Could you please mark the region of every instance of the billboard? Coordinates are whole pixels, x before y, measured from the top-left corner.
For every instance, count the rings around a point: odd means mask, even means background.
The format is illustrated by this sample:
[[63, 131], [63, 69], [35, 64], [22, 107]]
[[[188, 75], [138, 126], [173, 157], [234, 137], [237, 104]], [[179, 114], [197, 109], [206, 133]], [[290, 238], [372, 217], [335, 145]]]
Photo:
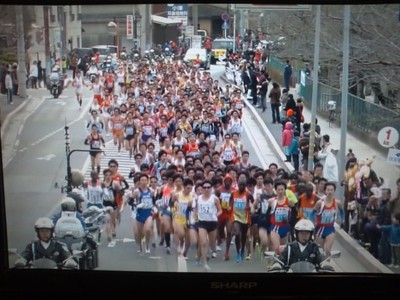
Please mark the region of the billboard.
[[133, 39], [133, 15], [127, 15], [126, 18], [126, 31], [127, 39], [130, 40], [128, 39]]
[[182, 24], [182, 29], [186, 27], [188, 23], [188, 4], [167, 4], [167, 17], [171, 19], [180, 21]]

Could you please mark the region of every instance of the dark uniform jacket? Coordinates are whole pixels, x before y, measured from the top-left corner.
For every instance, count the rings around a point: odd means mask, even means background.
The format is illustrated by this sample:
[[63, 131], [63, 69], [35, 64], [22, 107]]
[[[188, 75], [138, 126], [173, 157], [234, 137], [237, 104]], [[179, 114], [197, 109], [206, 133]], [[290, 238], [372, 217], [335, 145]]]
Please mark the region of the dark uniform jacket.
[[[289, 266], [294, 263], [300, 261], [307, 261], [315, 265], [319, 265], [322, 261], [324, 257], [320, 251], [319, 247], [315, 242], [310, 242], [307, 244], [305, 249], [301, 253], [299, 243], [296, 241], [287, 245], [284, 249], [279, 257], [280, 260], [285, 263], [285, 266]], [[289, 250], [290, 247], [290, 252]]]
[[66, 244], [52, 239], [48, 248], [46, 250], [38, 239], [29, 244], [21, 254], [22, 258], [23, 257], [29, 262], [33, 261], [37, 259], [44, 258], [50, 259], [54, 261], [58, 264], [60, 264], [64, 261], [71, 256], [71, 254], [68, 249]]

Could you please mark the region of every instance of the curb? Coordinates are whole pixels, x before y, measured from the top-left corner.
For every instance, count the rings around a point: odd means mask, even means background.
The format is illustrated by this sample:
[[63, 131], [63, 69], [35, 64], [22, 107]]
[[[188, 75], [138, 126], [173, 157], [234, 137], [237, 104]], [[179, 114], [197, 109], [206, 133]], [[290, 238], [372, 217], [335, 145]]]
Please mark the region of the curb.
[[336, 222], [335, 225], [335, 229], [336, 237], [342, 244], [346, 244], [350, 246], [345, 248], [352, 256], [357, 258], [357, 259], [369, 272], [374, 273], [386, 273], [393, 274], [394, 272], [387, 267], [381, 263], [364, 248], [360, 245], [342, 229], [340, 227]]
[[[394, 272], [382, 264], [343, 230], [341, 229], [339, 225], [335, 223], [335, 227], [336, 237], [342, 245], [347, 245], [346, 250], [362, 264], [369, 272], [374, 273], [386, 273], [393, 274]], [[259, 125], [261, 129], [272, 145], [275, 153], [284, 161], [286, 158], [281, 148], [276, 141], [274, 137], [256, 110], [250, 102], [245, 98], [244, 99], [247, 107], [251, 112], [253, 116]], [[239, 86], [233, 84], [227, 79], [226, 75], [223, 75], [222, 78], [225, 82], [229, 83], [235, 88], [239, 89], [243, 92], [243, 88]], [[289, 171], [293, 171], [294, 167], [289, 162], [285, 162], [286, 167]]]
[[[27, 104], [29, 100], [33, 98], [33, 96], [29, 95], [27, 95], [27, 97], [23, 99], [21, 104], [18, 106], [12, 111], [7, 115], [4, 121], [1, 125], [1, 138], [3, 141], [3, 137], [6, 129], [11, 118], [17, 113]], [[66, 78], [64, 84], [64, 88], [67, 88], [68, 86], [72, 81], [72, 79], [70, 78]]]
[[[294, 168], [291, 163], [287, 162], [283, 162], [287, 159], [284, 153], [265, 123], [257, 112], [256, 110], [250, 102], [245, 98], [244, 99], [246, 106], [251, 112], [257, 123], [264, 134], [272, 144], [273, 148], [273, 150], [277, 156], [281, 159], [284, 164], [289, 172], [293, 172]], [[232, 84], [233, 87], [238, 89], [242, 91], [243, 95], [243, 91], [242, 87], [235, 85]], [[222, 78], [224, 81], [230, 83], [228, 79], [223, 74]]]

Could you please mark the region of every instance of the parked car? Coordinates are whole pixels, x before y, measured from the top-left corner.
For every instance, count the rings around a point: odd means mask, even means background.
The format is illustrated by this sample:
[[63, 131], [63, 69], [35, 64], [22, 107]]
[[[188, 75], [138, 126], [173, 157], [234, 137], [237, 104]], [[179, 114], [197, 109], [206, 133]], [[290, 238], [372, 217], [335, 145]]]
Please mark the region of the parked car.
[[183, 61], [188, 64], [192, 64], [194, 59], [196, 59], [197, 54], [199, 54], [200, 62], [200, 68], [204, 68], [204, 70], [206, 70], [210, 69], [210, 63], [211, 65], [210, 57], [209, 53], [208, 55], [206, 49], [202, 48], [189, 48], [185, 54]]
[[86, 65], [86, 63], [90, 62], [91, 57], [93, 56], [93, 52], [92, 48], [73, 48], [69, 53], [67, 58], [67, 62], [70, 69], [73, 69], [73, 65], [74, 67], [73, 61], [75, 60], [79, 61], [78, 68], [82, 71], [83, 71]]

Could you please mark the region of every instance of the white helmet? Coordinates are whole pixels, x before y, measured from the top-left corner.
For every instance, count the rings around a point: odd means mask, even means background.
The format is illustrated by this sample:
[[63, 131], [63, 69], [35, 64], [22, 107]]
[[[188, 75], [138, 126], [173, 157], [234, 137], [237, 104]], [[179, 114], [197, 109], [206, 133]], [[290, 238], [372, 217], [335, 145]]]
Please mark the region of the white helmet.
[[169, 48], [167, 47], [163, 50], [168, 51], [169, 51]]
[[154, 53], [154, 49], [150, 49], [150, 53]]
[[69, 197], [67, 197], [63, 199], [61, 203], [61, 210], [64, 211], [69, 211], [73, 212], [76, 211], [77, 207], [76, 202], [75, 200]]
[[42, 217], [36, 220], [34, 227], [37, 232], [39, 229], [54, 229], [54, 224], [52, 220], [46, 217]]
[[149, 52], [149, 50], [145, 50], [145, 54], [148, 54]]
[[134, 57], [139, 57], [139, 55], [140, 54], [136, 53], [135, 52]]
[[[304, 245], [310, 241], [312, 241], [314, 238], [314, 229], [315, 229], [314, 225], [310, 220], [306, 219], [300, 219], [296, 224], [294, 228], [295, 230], [295, 237], [297, 241]], [[307, 241], [300, 241], [298, 238], [298, 233], [302, 231], [308, 232], [310, 233], [309, 240]]]
[[310, 220], [306, 219], [301, 219], [295, 224], [295, 228], [293, 228], [297, 231], [308, 231], [313, 232], [315, 228], [313, 223]]

